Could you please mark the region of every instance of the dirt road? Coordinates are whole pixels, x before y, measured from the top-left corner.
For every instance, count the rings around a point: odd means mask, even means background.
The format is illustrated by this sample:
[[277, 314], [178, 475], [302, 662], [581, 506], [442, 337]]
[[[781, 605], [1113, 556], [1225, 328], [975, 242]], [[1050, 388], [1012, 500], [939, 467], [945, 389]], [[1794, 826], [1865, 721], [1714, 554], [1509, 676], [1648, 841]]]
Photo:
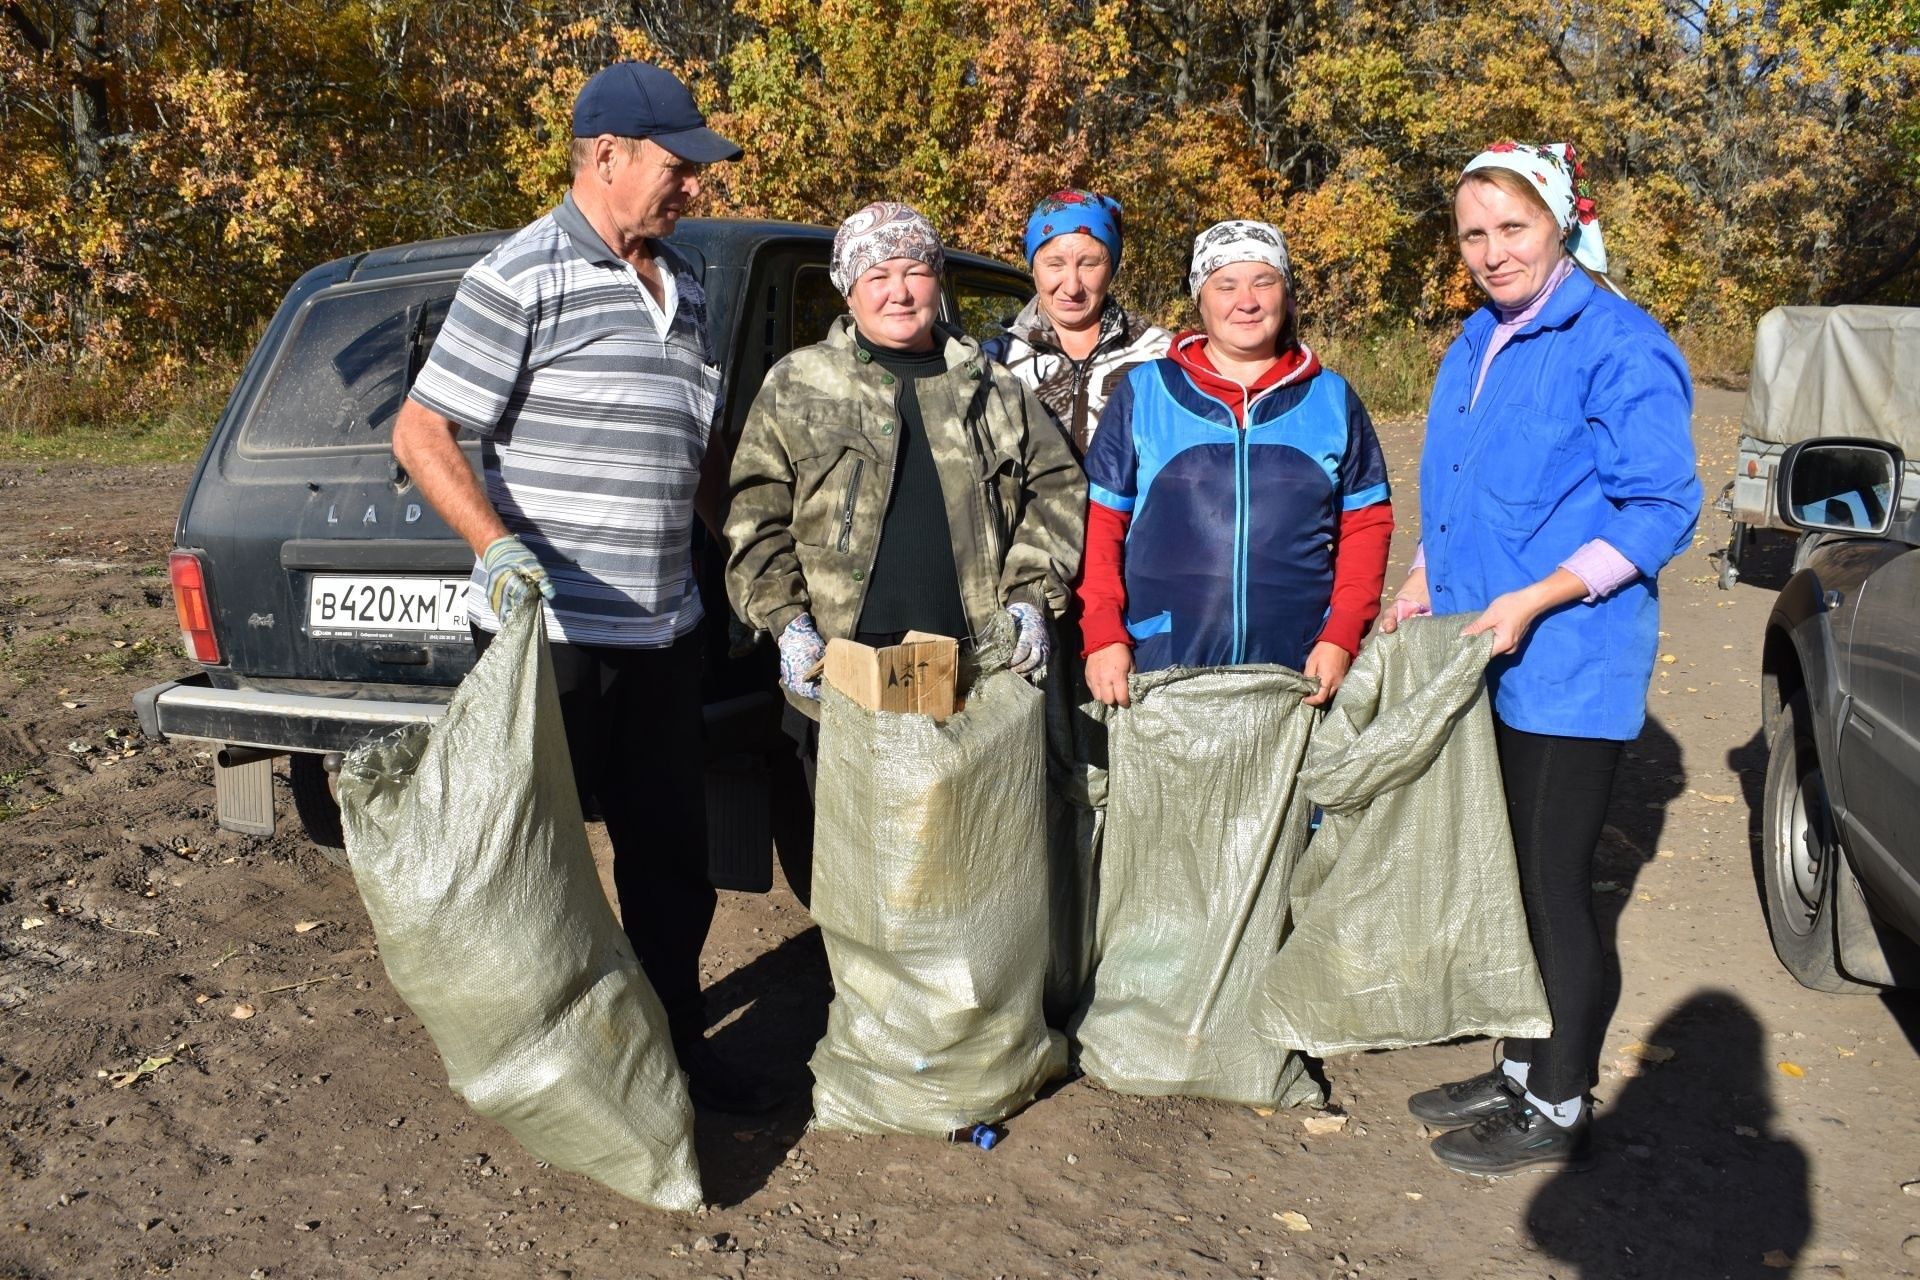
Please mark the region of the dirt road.
[[[1707, 514], [1696, 547], [1666, 575], [1663, 653], [1646, 733], [1629, 753], [1597, 874], [1624, 976], [1607, 1044], [1596, 1171], [1476, 1183], [1438, 1167], [1402, 1103], [1409, 1091], [1484, 1068], [1484, 1042], [1332, 1059], [1324, 1068], [1345, 1127], [1309, 1135], [1300, 1114], [1124, 1097], [1076, 1080], [1014, 1119], [996, 1150], [806, 1132], [806, 1058], [824, 1020], [826, 972], [817, 936], [790, 895], [725, 895], [707, 957], [722, 1052], [763, 1062], [796, 1091], [793, 1104], [766, 1120], [700, 1116], [700, 1154], [712, 1207], [695, 1217], [655, 1215], [534, 1160], [449, 1095], [434, 1047], [388, 986], [351, 881], [303, 843], [282, 791], [280, 835], [260, 840], [213, 829], [208, 761], [190, 748], [141, 743], [128, 704], [133, 690], [184, 669], [162, 566], [187, 468], [50, 468], [0, 469], [0, 1153], [0, 1277], [263, 1276], [747, 1277], [1554, 1277], [1887, 1276], [1920, 1273], [1920, 1154], [1920, 1001], [1819, 995], [1797, 987], [1770, 954], [1748, 844], [1765, 763], [1758, 733], [1758, 641], [1786, 547], [1764, 549], [1736, 591], [1717, 592], [1705, 552], [1725, 539], [1725, 520]], [[1710, 494], [1729, 472], [1739, 398], [1705, 391], [1696, 429]], [[1401, 562], [1412, 544], [1417, 425], [1384, 428], [1402, 519]], [[110, 1075], [152, 1068], [121, 1088]]]

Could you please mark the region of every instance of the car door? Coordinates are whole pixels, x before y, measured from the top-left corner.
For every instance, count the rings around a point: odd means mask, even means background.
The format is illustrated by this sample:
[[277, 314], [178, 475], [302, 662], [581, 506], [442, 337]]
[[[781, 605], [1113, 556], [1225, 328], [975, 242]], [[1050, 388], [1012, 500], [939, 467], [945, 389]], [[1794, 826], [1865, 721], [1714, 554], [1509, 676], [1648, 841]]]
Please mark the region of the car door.
[[1871, 883], [1881, 882], [1883, 896], [1910, 899], [1920, 884], [1920, 548], [1900, 546], [1863, 582], [1847, 658], [1849, 693], [1839, 730], [1838, 750], [1845, 822], [1859, 872]]

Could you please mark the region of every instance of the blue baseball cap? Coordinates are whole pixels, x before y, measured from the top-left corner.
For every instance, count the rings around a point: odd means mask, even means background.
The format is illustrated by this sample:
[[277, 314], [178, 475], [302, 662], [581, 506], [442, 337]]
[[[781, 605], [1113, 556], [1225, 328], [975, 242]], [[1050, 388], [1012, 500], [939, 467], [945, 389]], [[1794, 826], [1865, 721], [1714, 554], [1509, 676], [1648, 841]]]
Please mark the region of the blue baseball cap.
[[667, 70], [643, 61], [624, 61], [609, 66], [593, 75], [578, 94], [572, 113], [573, 136], [587, 139], [605, 134], [649, 139], [681, 159], [701, 163], [740, 159], [742, 152], [738, 146], [706, 127], [705, 119], [685, 85]]

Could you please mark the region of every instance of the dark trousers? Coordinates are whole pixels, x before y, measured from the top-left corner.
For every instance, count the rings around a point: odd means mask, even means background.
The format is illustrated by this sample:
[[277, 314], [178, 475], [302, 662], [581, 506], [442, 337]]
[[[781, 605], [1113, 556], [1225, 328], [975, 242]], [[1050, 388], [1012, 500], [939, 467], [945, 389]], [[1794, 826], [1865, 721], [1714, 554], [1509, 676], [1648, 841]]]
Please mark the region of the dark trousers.
[[[715, 911], [717, 896], [708, 878], [701, 679], [703, 642], [697, 630], [666, 648], [624, 648], [553, 643], [550, 647], [569, 751], [583, 808], [602, 815], [613, 852], [614, 882], [626, 934], [667, 1013], [676, 1038], [704, 1031], [698, 960]], [[494, 635], [474, 628], [475, 648], [483, 653]]]
[[1595, 852], [1605, 820], [1622, 745], [1618, 741], [1533, 734], [1512, 728], [1496, 718], [1496, 737], [1526, 916], [1554, 1024], [1550, 1039], [1506, 1041], [1508, 1059], [1529, 1064], [1527, 1091], [1548, 1102], [1559, 1103], [1583, 1095], [1596, 1081], [1604, 1030], [1604, 959], [1591, 888]]

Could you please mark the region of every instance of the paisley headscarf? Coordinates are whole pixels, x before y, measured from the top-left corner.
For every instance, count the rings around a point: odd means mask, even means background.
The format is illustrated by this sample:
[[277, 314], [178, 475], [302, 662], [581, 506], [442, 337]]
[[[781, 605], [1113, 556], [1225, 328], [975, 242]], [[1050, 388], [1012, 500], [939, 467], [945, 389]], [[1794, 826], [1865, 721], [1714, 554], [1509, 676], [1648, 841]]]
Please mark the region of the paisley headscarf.
[[849, 295], [860, 276], [871, 267], [894, 258], [906, 258], [926, 264], [937, 274], [943, 272], [944, 252], [937, 233], [925, 217], [904, 203], [875, 201], [847, 218], [835, 233], [830, 268], [830, 281], [843, 297]]
[[1274, 267], [1285, 276], [1290, 268], [1286, 239], [1277, 227], [1267, 223], [1249, 220], [1231, 220], [1217, 223], [1196, 237], [1189, 273], [1190, 292], [1197, 297], [1206, 278], [1221, 267], [1243, 261], [1261, 262]]
[[1100, 241], [1108, 251], [1111, 264], [1116, 271], [1120, 262], [1122, 246], [1122, 212], [1120, 204], [1113, 199], [1080, 189], [1063, 189], [1044, 198], [1036, 206], [1026, 225], [1024, 241], [1025, 256], [1030, 265], [1045, 242], [1053, 237], [1074, 232], [1083, 232]]
[[1592, 186], [1572, 147], [1568, 143], [1527, 144], [1501, 140], [1475, 157], [1464, 169], [1462, 176], [1492, 167], [1518, 173], [1532, 183], [1561, 227], [1569, 253], [1583, 266], [1603, 274], [1608, 271], [1606, 250], [1597, 218]]

